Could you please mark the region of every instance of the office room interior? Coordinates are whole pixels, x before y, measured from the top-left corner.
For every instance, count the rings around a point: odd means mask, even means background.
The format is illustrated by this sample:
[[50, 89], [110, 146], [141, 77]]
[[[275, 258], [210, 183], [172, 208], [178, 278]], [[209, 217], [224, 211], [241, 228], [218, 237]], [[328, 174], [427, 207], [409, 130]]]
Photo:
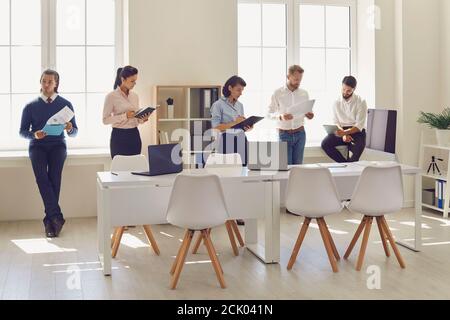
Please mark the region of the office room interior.
[[[450, 0], [0, 0], [0, 106], [4, 120], [0, 128], [0, 300], [384, 300], [449, 299], [450, 193], [446, 183], [450, 169]], [[275, 166], [267, 168], [259, 156], [269, 146]], [[241, 129], [231, 128], [252, 116], [264, 118]], [[219, 147], [220, 140], [232, 145], [231, 150]], [[145, 107], [153, 107], [139, 115], [135, 112]]]

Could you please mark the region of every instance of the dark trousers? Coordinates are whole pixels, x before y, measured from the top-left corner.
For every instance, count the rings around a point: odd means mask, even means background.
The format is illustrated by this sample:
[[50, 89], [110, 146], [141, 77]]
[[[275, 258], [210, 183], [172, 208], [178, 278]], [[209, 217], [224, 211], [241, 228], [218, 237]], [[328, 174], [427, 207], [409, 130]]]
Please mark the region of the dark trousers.
[[223, 133], [220, 138], [218, 149], [220, 153], [225, 154], [238, 153], [241, 157], [242, 162], [244, 167], [247, 166], [248, 160], [248, 141], [244, 132], [236, 134], [232, 133]]
[[67, 151], [65, 142], [56, 142], [52, 143], [39, 145], [31, 145], [29, 148], [29, 154], [37, 184], [45, 207], [45, 215], [44, 222], [48, 221], [55, 218], [64, 218], [59, 205], [59, 200], [63, 168], [67, 155]]
[[[329, 135], [323, 140], [322, 144], [322, 148], [331, 159], [338, 163], [354, 162], [358, 162], [365, 148], [366, 144], [366, 132], [364, 129], [363, 131], [352, 135], [353, 141], [352, 143], [345, 143], [342, 138], [337, 136], [333, 134]], [[349, 152], [351, 152], [351, 156], [347, 159], [335, 148], [338, 146], [347, 146]]]
[[111, 158], [113, 159], [116, 155], [129, 156], [137, 155], [141, 154], [142, 148], [142, 143], [139, 131], [137, 128], [127, 129], [121, 129], [113, 128], [111, 135], [110, 146]]

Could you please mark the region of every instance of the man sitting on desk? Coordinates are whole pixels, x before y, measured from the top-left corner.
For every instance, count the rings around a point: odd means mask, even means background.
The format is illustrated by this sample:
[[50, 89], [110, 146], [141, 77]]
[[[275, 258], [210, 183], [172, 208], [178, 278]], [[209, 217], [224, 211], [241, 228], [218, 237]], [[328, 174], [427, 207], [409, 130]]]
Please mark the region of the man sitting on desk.
[[[330, 158], [339, 163], [350, 162], [358, 162], [366, 146], [366, 134], [367, 106], [366, 101], [354, 93], [357, 85], [357, 80], [352, 76], [348, 76], [343, 79], [342, 98], [336, 101], [333, 107], [334, 117], [334, 122], [340, 129], [333, 134], [328, 135], [322, 142], [322, 148]], [[335, 148], [338, 146], [347, 146], [352, 155], [347, 159]]]

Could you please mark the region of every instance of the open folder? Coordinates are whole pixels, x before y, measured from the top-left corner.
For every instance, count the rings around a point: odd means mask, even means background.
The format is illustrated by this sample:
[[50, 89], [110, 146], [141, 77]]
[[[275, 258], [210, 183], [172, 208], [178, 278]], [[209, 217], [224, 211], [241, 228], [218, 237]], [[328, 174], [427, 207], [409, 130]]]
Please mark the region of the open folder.
[[232, 127], [232, 129], [240, 129], [244, 130], [245, 127], [253, 127], [255, 124], [264, 119], [264, 117], [252, 116], [237, 124]]
[[49, 136], [59, 136], [63, 133], [65, 126], [65, 124], [57, 125], [51, 125], [47, 124], [42, 130], [43, 131]]

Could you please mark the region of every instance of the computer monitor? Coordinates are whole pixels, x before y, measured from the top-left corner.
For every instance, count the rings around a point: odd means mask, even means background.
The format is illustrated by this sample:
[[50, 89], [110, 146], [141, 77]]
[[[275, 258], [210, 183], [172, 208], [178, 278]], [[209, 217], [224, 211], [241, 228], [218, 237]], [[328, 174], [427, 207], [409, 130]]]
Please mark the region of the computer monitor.
[[373, 109], [368, 109], [368, 117], [366, 141], [366, 148], [369, 149], [392, 154], [396, 154], [396, 138], [397, 116], [397, 111], [393, 110]]

